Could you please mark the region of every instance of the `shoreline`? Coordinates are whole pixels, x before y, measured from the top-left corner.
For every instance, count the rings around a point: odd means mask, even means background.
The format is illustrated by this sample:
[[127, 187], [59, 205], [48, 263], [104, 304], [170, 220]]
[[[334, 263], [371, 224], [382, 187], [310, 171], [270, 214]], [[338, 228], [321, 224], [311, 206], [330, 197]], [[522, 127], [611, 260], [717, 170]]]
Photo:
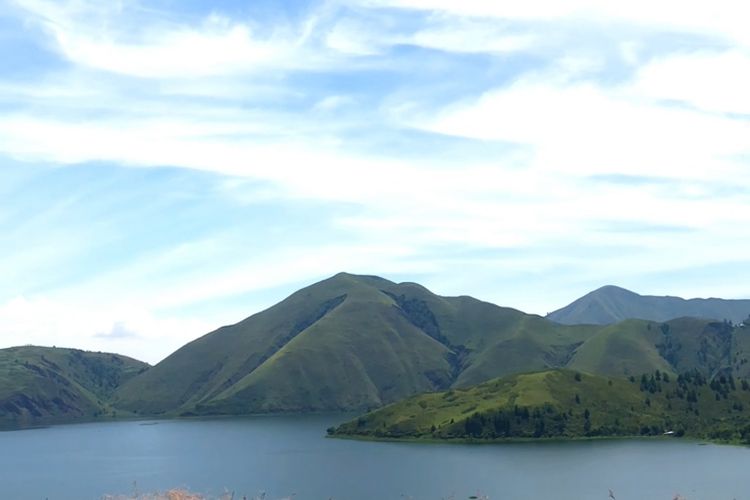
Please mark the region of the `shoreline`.
[[533, 438], [499, 438], [489, 439], [467, 438], [446, 438], [412, 437], [397, 438], [393, 437], [382, 437], [348, 434], [327, 434], [325, 438], [370, 442], [386, 442], [424, 444], [491, 445], [516, 444], [561, 443], [576, 442], [617, 441], [658, 441], [677, 440], [687, 442], [692, 442], [697, 445], [720, 445], [746, 447], [750, 447], [750, 444], [732, 441], [724, 441], [688, 436], [679, 437], [665, 436], [643, 436], [639, 435], [623, 436], [586, 436], [564, 437]]

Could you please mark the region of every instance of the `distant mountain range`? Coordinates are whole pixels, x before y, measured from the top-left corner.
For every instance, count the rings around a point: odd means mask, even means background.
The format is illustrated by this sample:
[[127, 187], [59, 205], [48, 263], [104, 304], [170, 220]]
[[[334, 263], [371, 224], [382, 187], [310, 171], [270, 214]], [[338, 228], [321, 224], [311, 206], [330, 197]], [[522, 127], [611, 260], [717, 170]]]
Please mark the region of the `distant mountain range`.
[[576, 324], [589, 324], [606, 325], [633, 318], [655, 321], [665, 321], [682, 317], [691, 317], [730, 321], [738, 324], [750, 316], [750, 300], [728, 300], [716, 298], [686, 300], [678, 297], [662, 296], [644, 296], [616, 286], [604, 286], [576, 300], [569, 305], [548, 314], [547, 318], [558, 323], [571, 325]]
[[31, 421], [58, 418], [78, 419], [106, 415], [173, 416], [359, 410], [375, 408], [421, 393], [469, 387], [498, 377], [561, 368], [612, 377], [638, 376], [658, 370], [673, 375], [693, 370], [708, 378], [730, 373], [737, 377], [750, 377], [750, 337], [744, 329], [720, 320], [688, 317], [669, 320], [629, 319], [612, 324], [568, 325], [468, 297], [441, 297], [415, 283], [395, 283], [379, 277], [342, 273], [298, 291], [283, 301], [236, 324], [221, 328], [189, 343], [153, 367], [121, 356], [53, 348], [17, 348], [0, 350], [0, 419], [24, 417]]

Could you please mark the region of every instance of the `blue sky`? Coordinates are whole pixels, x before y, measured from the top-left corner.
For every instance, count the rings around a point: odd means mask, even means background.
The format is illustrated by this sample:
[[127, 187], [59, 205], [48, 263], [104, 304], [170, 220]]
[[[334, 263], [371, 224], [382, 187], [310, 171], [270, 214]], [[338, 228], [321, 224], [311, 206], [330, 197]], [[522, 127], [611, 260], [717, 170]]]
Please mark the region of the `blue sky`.
[[464, 294], [543, 315], [604, 284], [619, 284], [640, 293], [750, 298], [750, 50], [749, 11], [741, 1], [600, 2], [591, 0], [505, 2], [429, 0], [139, 2], [0, 0], [0, 347], [29, 343], [115, 351], [155, 362], [191, 339], [268, 307], [298, 288], [342, 271], [380, 275], [398, 281], [417, 281], [444, 295]]

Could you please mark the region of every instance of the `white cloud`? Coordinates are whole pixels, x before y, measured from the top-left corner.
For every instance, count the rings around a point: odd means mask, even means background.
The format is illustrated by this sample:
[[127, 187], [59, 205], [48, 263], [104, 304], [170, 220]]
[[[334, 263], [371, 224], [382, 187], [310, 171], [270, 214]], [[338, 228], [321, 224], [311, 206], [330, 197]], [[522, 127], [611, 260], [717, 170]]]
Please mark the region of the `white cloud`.
[[138, 334], [124, 321], [116, 321], [112, 326], [110, 330], [96, 333], [93, 337], [113, 340], [131, 338], [137, 338]]
[[[41, 297], [29, 298], [18, 296], [0, 305], [0, 341], [5, 346], [23, 345], [28, 344], [78, 348], [97, 351], [116, 352], [152, 363], [157, 362], [187, 342], [216, 327], [204, 321], [185, 317], [161, 319], [141, 307], [123, 306], [91, 307], [87, 304]], [[120, 327], [125, 328], [131, 335], [110, 335]], [[103, 337], [101, 332], [110, 332]]]
[[148, 78], [196, 78], [219, 75], [245, 74], [271, 68], [309, 68], [324, 64], [327, 58], [318, 52], [312, 52], [305, 49], [308, 26], [304, 24], [298, 27], [279, 27], [271, 35], [258, 36], [250, 25], [216, 15], [208, 16], [201, 25], [195, 26], [155, 21], [134, 26], [117, 26], [124, 17], [122, 10], [116, 4], [108, 7], [89, 2], [73, 2], [55, 3], [42, 0], [15, 0], [23, 8], [51, 33], [60, 52], [69, 60], [79, 65], [120, 74]]
[[[345, 152], [338, 148], [318, 144], [320, 136], [304, 124], [299, 125], [299, 132], [290, 137], [274, 135], [276, 127], [283, 128], [283, 123], [267, 122], [262, 124], [215, 119], [198, 115], [169, 120], [147, 118], [81, 122], [10, 115], [0, 118], [0, 150], [26, 161], [48, 161], [67, 164], [101, 160], [144, 167], [169, 165], [265, 181], [281, 189], [277, 192], [287, 197], [368, 203], [384, 199], [397, 199], [404, 204], [416, 206], [427, 198], [438, 197], [454, 192], [459, 187], [470, 192], [487, 189], [474, 181], [471, 164], [444, 168], [427, 174], [432, 168], [441, 166], [442, 162], [433, 158], [417, 161], [375, 158]], [[257, 129], [270, 135], [265, 141], [243, 138]], [[414, 187], [426, 182], [429, 188], [415, 191]], [[477, 168], [487, 170], [480, 164]]]
[[662, 31], [674, 30], [713, 36], [750, 47], [750, 34], [747, 29], [746, 22], [750, 8], [747, 3], [740, 0], [719, 0], [709, 3], [699, 0], [664, 0], [657, 2], [646, 0], [634, 0], [627, 2], [603, 2], [596, 0], [530, 0], [522, 2], [494, 2], [482, 0], [464, 0], [459, 2], [452, 0], [361, 0], [361, 4], [373, 7], [393, 7], [444, 12], [452, 15], [485, 18], [489, 17], [517, 21], [581, 20], [596, 22], [619, 22], [633, 24]]
[[508, 87], [487, 92], [477, 99], [455, 103], [437, 114], [407, 121], [421, 128], [440, 133], [493, 141], [505, 141], [530, 145], [536, 149], [535, 167], [542, 169], [583, 176], [612, 173], [678, 178], [713, 179], [719, 176], [737, 175], [741, 179], [745, 178], [746, 165], [733, 159], [750, 153], [750, 122], [705, 114], [678, 108], [661, 106], [641, 97], [638, 90], [628, 86], [608, 89], [589, 83], [568, 84], [551, 81], [543, 76], [520, 80]]
[[507, 26], [492, 21], [471, 19], [447, 19], [442, 16], [439, 20], [430, 22], [428, 26], [416, 32], [405, 41], [423, 47], [454, 52], [503, 53], [520, 51], [532, 48], [540, 42], [538, 35], [529, 32], [523, 33], [515, 33], [509, 30]]
[[[719, 187], [750, 189], [748, 121], [729, 116], [748, 112], [746, 49], [660, 55], [633, 31], [612, 52], [556, 36], [553, 58], [547, 30], [557, 21], [565, 33], [591, 25], [634, 23], [662, 32], [677, 30], [719, 37], [739, 45], [747, 38], [742, 5], [723, 3], [727, 17], [714, 19], [698, 3], [604, 4], [595, 1], [551, 2], [422, 1], [368, 2], [441, 11], [389, 23], [390, 10], [369, 24], [371, 11], [360, 9], [352, 19], [311, 19], [297, 26], [261, 27], [215, 15], [197, 23], [157, 17], [139, 25], [110, 4], [21, 0], [16, 2], [47, 28], [57, 49], [75, 66], [69, 74], [50, 74], [27, 85], [3, 83], [4, 102], [14, 104], [0, 118], [0, 151], [24, 161], [59, 165], [102, 161], [137, 167], [167, 166], [211, 172], [225, 178], [219, 195], [252, 211], [254, 202], [343, 206], [321, 225], [331, 232], [326, 244], [287, 243], [237, 258], [230, 249], [243, 246], [221, 222], [210, 236], [118, 262], [114, 269], [92, 270], [42, 298], [20, 290], [0, 308], [3, 344], [34, 342], [120, 351], [154, 361], [191, 338], [271, 304], [261, 300], [224, 308], [225, 317], [184, 311], [272, 288], [293, 288], [340, 271], [427, 276], [434, 283], [455, 283], [436, 292], [469, 294], [537, 312], [551, 308], [544, 288], [567, 288], [565, 272], [591, 282], [626, 273], [650, 273], [744, 259], [750, 241], [739, 233], [750, 221], [743, 194], [715, 195]], [[5, 260], [16, 283], [45, 264], [54, 267], [79, 246], [56, 233], [45, 233], [42, 245]], [[503, 65], [504, 57], [456, 59], [467, 53], [497, 54], [538, 49], [530, 69]], [[282, 78], [287, 69], [334, 69], [322, 78]], [[624, 60], [633, 81], [596, 80]], [[391, 49], [405, 43], [455, 53], [451, 55], [396, 49], [398, 61], [387, 58]], [[660, 183], [592, 182], [591, 178], [660, 177]], [[420, 69], [435, 73], [435, 81], [409, 79]], [[356, 149], [374, 134], [379, 152]], [[519, 297], [515, 285], [525, 280], [535, 285]], [[410, 149], [412, 140], [420, 153], [395, 146], [394, 135]], [[447, 143], [455, 144], [452, 158], [440, 154]], [[379, 71], [358, 74], [365, 60]], [[444, 140], [409, 129], [453, 136]], [[467, 87], [481, 95], [456, 95]], [[65, 227], [69, 239], [86, 240]], [[144, 82], [120, 75], [157, 79]], [[471, 285], [485, 278], [484, 289]]]
[[702, 52], [674, 55], [656, 59], [639, 69], [634, 91], [650, 98], [684, 102], [704, 111], [750, 115], [750, 53], [735, 50], [727, 52]]
[[371, 27], [366, 23], [355, 20], [341, 20], [334, 25], [328, 32], [325, 37], [325, 43], [327, 47], [341, 53], [359, 56], [369, 56], [379, 54], [383, 47], [384, 41], [387, 37], [376, 37]]
[[329, 95], [314, 104], [313, 111], [328, 112], [345, 107], [354, 103], [356, 101], [351, 96], [339, 95]]

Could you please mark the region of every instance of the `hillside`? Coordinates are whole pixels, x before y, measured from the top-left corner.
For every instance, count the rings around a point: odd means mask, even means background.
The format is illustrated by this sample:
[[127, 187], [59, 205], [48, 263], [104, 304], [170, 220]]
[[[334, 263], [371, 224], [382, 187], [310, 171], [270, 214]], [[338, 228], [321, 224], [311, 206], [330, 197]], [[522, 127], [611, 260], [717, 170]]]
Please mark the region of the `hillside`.
[[746, 442], [750, 439], [750, 384], [723, 376], [710, 383], [699, 374], [692, 372], [675, 377], [658, 372], [629, 379], [600, 377], [568, 370], [555, 370], [500, 378], [468, 389], [419, 395], [367, 414], [328, 431], [335, 436], [355, 436], [375, 438], [442, 439], [573, 438], [579, 437], [661, 435], [668, 433], [678, 436]]
[[658, 369], [671, 374], [694, 368], [706, 377], [731, 372], [740, 377], [750, 374], [747, 358], [750, 347], [745, 330], [715, 321], [685, 318], [663, 323], [632, 320], [609, 326], [557, 324], [549, 320], [467, 297], [441, 297], [414, 283], [395, 283], [381, 278], [342, 273], [298, 291], [276, 305], [231, 326], [224, 327], [191, 342], [154, 367], [120, 387], [112, 400], [118, 408], [144, 415], [184, 415], [361, 410], [375, 408], [418, 393], [471, 386], [503, 375], [565, 367], [606, 375], [624, 377]]
[[27, 346], [0, 349], [0, 426], [33, 425], [61, 421], [92, 418], [113, 413], [108, 401], [117, 387], [148, 368], [147, 364], [127, 357], [114, 354], [89, 352], [73, 349]]
[[678, 297], [660, 296], [643, 296], [625, 289], [614, 286], [605, 286], [587, 294], [568, 305], [547, 315], [547, 318], [561, 324], [594, 324], [603, 325], [616, 323], [628, 319], [645, 319], [660, 322], [682, 317], [693, 317], [720, 320], [726, 320], [738, 324], [750, 316], [750, 300], [728, 300], [715, 298], [686, 300]]
[[280, 303], [237, 324], [219, 329], [181, 348], [146, 373], [121, 387], [116, 394], [117, 406], [144, 414], [207, 414], [368, 409], [386, 404], [416, 393], [469, 385], [505, 374], [565, 365], [577, 346], [593, 334], [596, 328], [563, 326], [513, 309], [504, 308], [468, 297], [441, 297], [414, 283], [397, 284], [381, 278], [342, 273], [298, 291]]

